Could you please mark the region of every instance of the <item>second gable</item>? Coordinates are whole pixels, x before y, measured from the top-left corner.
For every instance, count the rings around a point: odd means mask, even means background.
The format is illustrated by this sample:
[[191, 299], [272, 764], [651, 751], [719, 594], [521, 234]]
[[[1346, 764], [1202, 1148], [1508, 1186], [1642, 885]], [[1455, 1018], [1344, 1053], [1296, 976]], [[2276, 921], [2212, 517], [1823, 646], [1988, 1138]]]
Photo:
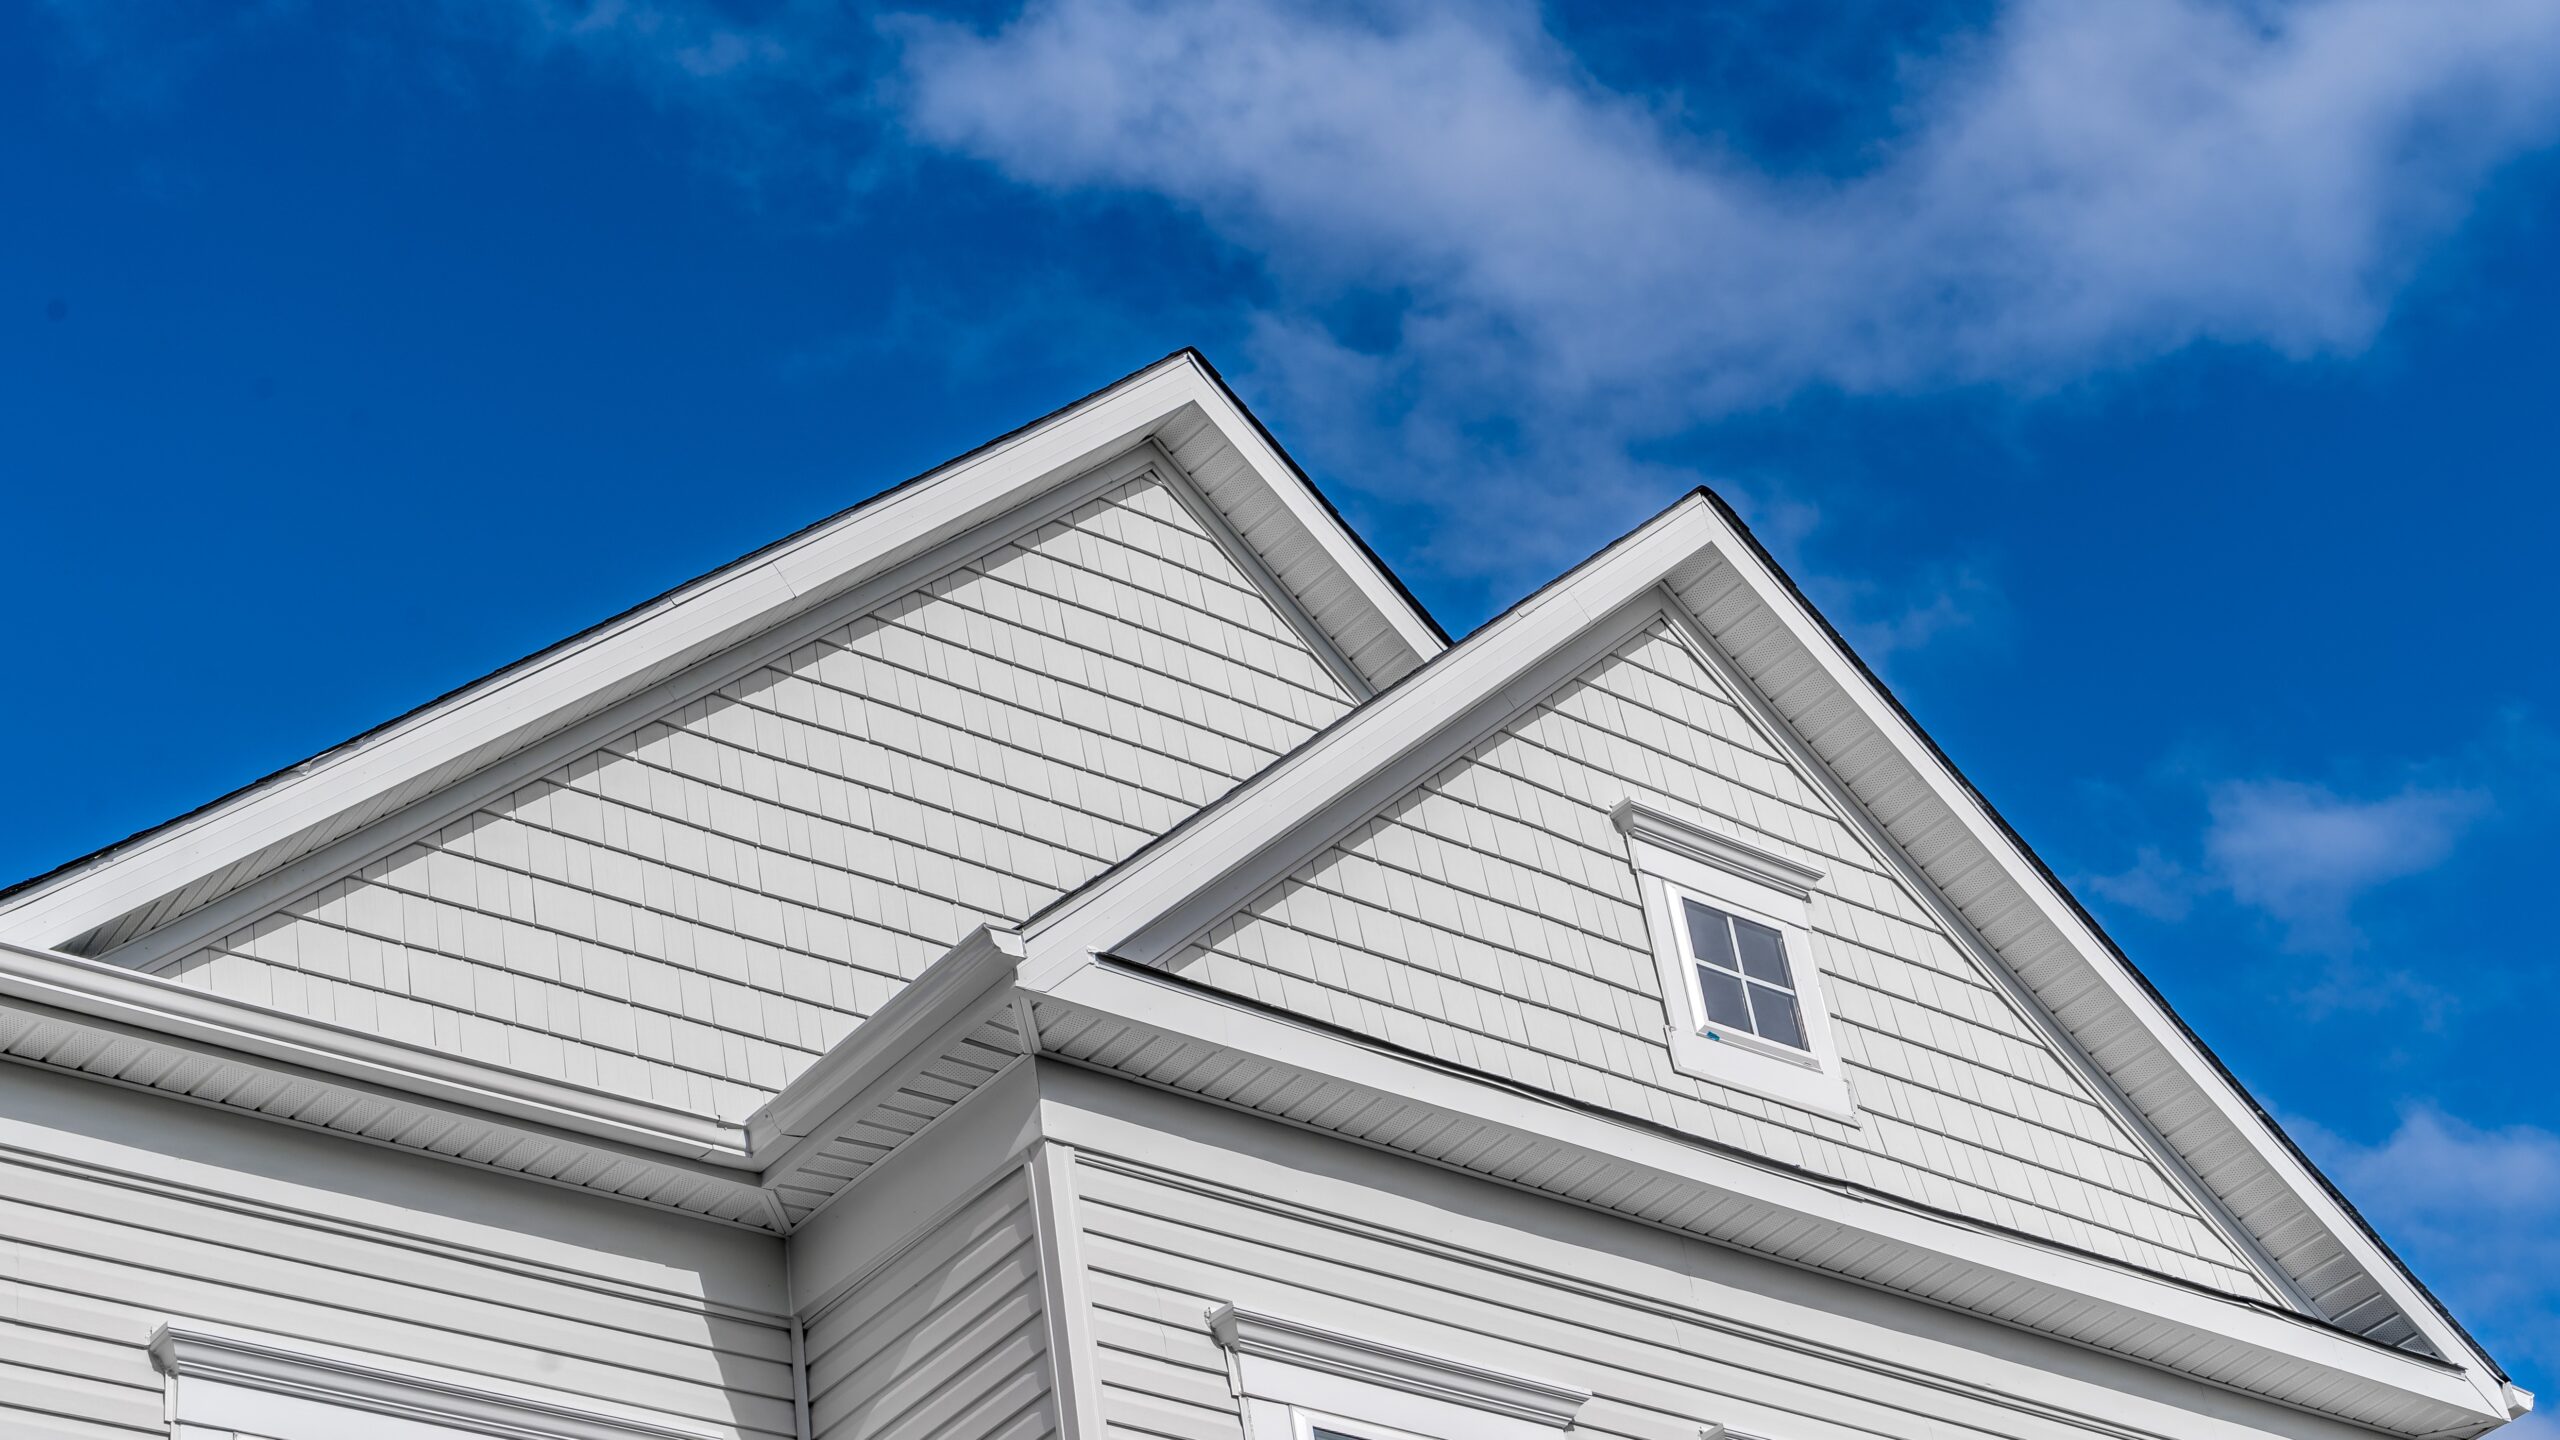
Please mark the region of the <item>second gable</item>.
[[[2122, 1119], [2014, 996], [1953, 939], [1669, 619], [1658, 617], [1614, 642], [1580, 672], [1167, 959], [1193, 978], [1420, 1052], [1924, 1204], [2231, 1293], [2271, 1299], [2270, 1288], [2147, 1140]], [[1687, 997], [1665, 997], [1652, 956], [1637, 874], [1610, 811], [1634, 795], [1677, 807], [1692, 824], [1821, 870], [1809, 897], [1809, 943], [1859, 1114], [1851, 1123], [1696, 1078], [1675, 1066], [1664, 1034]]]

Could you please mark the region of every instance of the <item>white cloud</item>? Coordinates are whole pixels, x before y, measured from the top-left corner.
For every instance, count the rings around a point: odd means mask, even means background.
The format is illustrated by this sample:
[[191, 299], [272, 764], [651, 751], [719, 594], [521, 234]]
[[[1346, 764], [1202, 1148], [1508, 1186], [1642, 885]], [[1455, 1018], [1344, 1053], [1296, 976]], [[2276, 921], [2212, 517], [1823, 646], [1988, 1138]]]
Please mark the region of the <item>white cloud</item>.
[[2172, 922], [2184, 920], [2198, 899], [2211, 888], [2196, 873], [2152, 845], [2140, 848], [2133, 865], [2124, 871], [2086, 878], [2088, 887], [2106, 899], [2154, 919]]
[[1365, 354], [1300, 321], [1266, 323], [1250, 359], [1288, 409], [1358, 421], [1341, 453], [1373, 491], [1430, 471], [1452, 534], [1448, 564], [1539, 572], [1620, 527], [1667, 492], [1629, 449], [1712, 416], [1818, 388], [1899, 393], [1981, 383], [2041, 387], [2206, 340], [2264, 345], [2287, 355], [2350, 352], [2369, 342], [2428, 242], [2447, 232], [2492, 166], [2551, 137], [2560, 107], [2560, 9], [2542, 0], [2268, 0], [2015, 0], [1988, 34], [1944, 57], [1871, 167], [1847, 176], [1773, 174], [1589, 79], [1526, 9], [1404, 3], [1379, 12], [1269, 0], [1042, 0], [992, 33], [918, 21], [907, 29], [902, 109], [913, 135], [1038, 187], [1154, 193], [1187, 207], [1266, 264], [1296, 314], [1311, 297], [1380, 290], [1409, 302], [1391, 346]]
[[[701, 0], [445, 0], [453, 14], [502, 15], [542, 53], [570, 50], [629, 71], [664, 100], [697, 105], [736, 131], [722, 161], [763, 190], [772, 171], [873, 177], [900, 162], [871, 127], [1060, 196], [1141, 195], [1187, 210], [1263, 268], [1272, 283], [1229, 368], [1332, 480], [1349, 483], [1371, 514], [1410, 509], [1436, 539], [1419, 565], [1497, 591], [1540, 581], [1701, 479], [1651, 449], [1713, 419], [1814, 391], [1898, 395], [1977, 386], [2033, 391], [2213, 341], [2301, 356], [2353, 353], [2371, 340], [2414, 268], [2499, 163], [2560, 133], [2560, 5], [2512, 0], [2009, 0], [1985, 30], [1904, 62], [1910, 84], [1893, 130], [1858, 157], [1776, 168], [1703, 128], [1750, 98], [1692, 91], [1673, 99], [1610, 92], [1585, 71], [1526, 0], [1397, 0], [1363, 8], [1306, 0], [1038, 0], [991, 29], [909, 17], [878, 25], [831, 0], [781, 0], [748, 10]], [[1911, 647], [1998, 610], [1986, 584], [1959, 574], [1906, 595], [1831, 583], [1844, 627], [1872, 647]], [[1352, 338], [1318, 320], [1348, 299], [1388, 316]]]
[[2410, 783], [2391, 793], [2365, 798], [2346, 797], [2323, 785], [2283, 779], [2219, 781], [2205, 791], [2206, 822], [2196, 859], [2184, 861], [2157, 847], [2144, 846], [2126, 870], [2086, 878], [2088, 887], [2109, 901], [2161, 921], [2182, 922], [2202, 899], [2218, 896], [2257, 911], [2285, 927], [2287, 948], [2342, 957], [2363, 945], [2352, 915], [2359, 900], [2386, 884], [2432, 871], [2445, 864], [2464, 835], [2495, 808], [2488, 790], [2472, 785]]
[[2488, 797], [2475, 789], [2411, 787], [2377, 799], [2349, 799], [2320, 786], [2282, 780], [2226, 782], [2210, 794], [2203, 855], [2212, 876], [2234, 899], [2284, 922], [2298, 948], [2338, 948], [2352, 939], [2347, 913], [2358, 897], [2384, 883], [2433, 870], [2447, 858], [2463, 832], [2490, 809]]

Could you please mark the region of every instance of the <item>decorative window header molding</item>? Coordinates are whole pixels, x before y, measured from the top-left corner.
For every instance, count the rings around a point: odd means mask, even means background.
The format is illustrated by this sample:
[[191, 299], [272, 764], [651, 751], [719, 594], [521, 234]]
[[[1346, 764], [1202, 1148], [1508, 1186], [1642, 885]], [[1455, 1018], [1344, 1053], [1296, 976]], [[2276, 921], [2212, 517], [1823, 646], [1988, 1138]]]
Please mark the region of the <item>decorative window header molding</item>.
[[323, 1354], [243, 1333], [175, 1323], [161, 1325], [149, 1339], [149, 1355], [171, 1388], [172, 1419], [179, 1423], [286, 1437], [314, 1432], [306, 1424], [263, 1418], [271, 1408], [277, 1416], [312, 1415], [314, 1407], [386, 1417], [437, 1432], [518, 1440], [706, 1440], [707, 1432], [612, 1416], [575, 1404], [492, 1390]]
[[1311, 1324], [1226, 1305], [1210, 1313], [1209, 1324], [1218, 1344], [1228, 1352], [1246, 1398], [1302, 1402], [1302, 1396], [1269, 1392], [1249, 1360], [1271, 1361], [1298, 1371], [1311, 1371], [1557, 1430], [1568, 1428], [1591, 1393], [1584, 1389], [1432, 1355]]
[[1800, 899], [1809, 898], [1812, 886], [1822, 878], [1823, 871], [1753, 845], [1723, 836], [1630, 797], [1611, 812], [1612, 823], [1627, 836], [1776, 889]]
[[[1823, 871], [1755, 845], [1722, 836], [1635, 797], [1612, 809], [1612, 822], [1628, 839], [1665, 1011], [1664, 1039], [1673, 1068], [1688, 1075], [1853, 1125], [1863, 1123], [1834, 1039], [1809, 917], [1814, 888]], [[1749, 936], [1766, 943], [1756, 962], [1745, 953]], [[1723, 941], [1709, 945], [1718, 926]]]

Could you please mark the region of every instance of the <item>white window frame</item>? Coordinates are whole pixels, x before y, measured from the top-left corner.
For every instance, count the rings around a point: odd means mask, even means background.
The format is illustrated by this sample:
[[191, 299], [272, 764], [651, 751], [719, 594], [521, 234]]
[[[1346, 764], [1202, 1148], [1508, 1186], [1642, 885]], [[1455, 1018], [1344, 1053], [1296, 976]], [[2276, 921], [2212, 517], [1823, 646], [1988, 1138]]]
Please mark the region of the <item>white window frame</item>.
[[[1853, 1092], [1839, 1055], [1809, 919], [1811, 890], [1823, 877], [1819, 869], [1726, 836], [1682, 818], [1665, 805], [1631, 798], [1612, 811], [1612, 820], [1628, 840], [1666, 1016], [1665, 1039], [1674, 1068], [1685, 1074], [1851, 1124], [1861, 1123]], [[1682, 901], [1691, 899], [1779, 932], [1807, 1044], [1803, 1050], [1710, 1024], [1690, 951]]]
[[1424, 1436], [1379, 1425], [1374, 1422], [1324, 1414], [1297, 1407], [1291, 1407], [1293, 1426], [1290, 1440], [1319, 1440], [1318, 1431], [1347, 1440], [1435, 1440], [1436, 1437]]
[[1247, 1440], [1311, 1440], [1318, 1425], [1358, 1440], [1560, 1440], [1589, 1396], [1586, 1389], [1440, 1356], [1300, 1320], [1224, 1304], [1209, 1313], [1210, 1329], [1227, 1358], [1231, 1389], [1240, 1404]]

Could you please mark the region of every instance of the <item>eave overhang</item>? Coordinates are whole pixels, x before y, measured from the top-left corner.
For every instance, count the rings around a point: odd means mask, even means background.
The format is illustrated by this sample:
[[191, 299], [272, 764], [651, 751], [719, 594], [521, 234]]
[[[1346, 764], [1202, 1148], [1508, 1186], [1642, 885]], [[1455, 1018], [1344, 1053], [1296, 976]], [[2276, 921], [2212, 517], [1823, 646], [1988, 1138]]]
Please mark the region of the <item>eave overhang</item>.
[[1041, 1053], [1105, 1071], [2089, 1347], [2250, 1395], [2407, 1437], [2473, 1436], [2522, 1413], [2504, 1385], [2474, 1370], [2389, 1347], [2266, 1302], [2225, 1294], [1783, 1165], [1304, 1019], [1130, 962], [1090, 956], [1065, 967], [1032, 996]]

